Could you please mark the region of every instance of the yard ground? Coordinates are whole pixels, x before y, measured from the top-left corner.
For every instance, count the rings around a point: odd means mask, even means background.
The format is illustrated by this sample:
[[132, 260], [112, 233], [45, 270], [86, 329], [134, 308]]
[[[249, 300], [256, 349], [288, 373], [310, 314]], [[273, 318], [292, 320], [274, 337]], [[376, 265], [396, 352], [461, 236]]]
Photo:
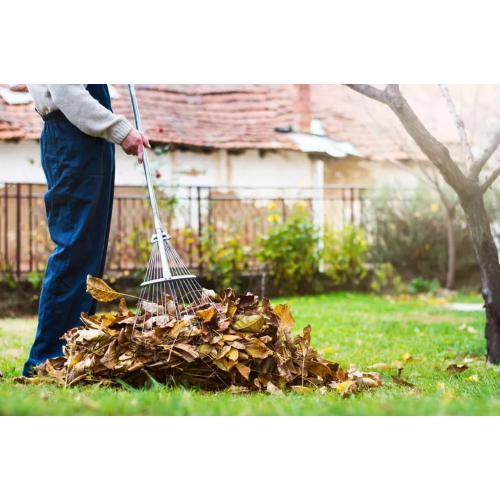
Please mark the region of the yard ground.
[[[484, 312], [453, 311], [431, 299], [404, 298], [392, 299], [357, 294], [339, 293], [330, 295], [288, 299], [298, 326], [312, 325], [312, 344], [323, 357], [338, 362], [346, 369], [352, 363], [362, 370], [375, 363], [392, 364], [391, 370], [382, 372], [384, 387], [362, 393], [345, 400], [335, 390], [323, 396], [320, 392], [307, 395], [289, 393], [282, 395], [257, 394], [253, 395], [209, 394], [181, 388], [170, 390], [160, 386], [141, 391], [95, 387], [64, 389], [51, 384], [34, 386], [16, 384], [12, 379], [19, 376], [33, 338], [36, 319], [0, 319], [0, 369], [4, 373], [0, 383], [0, 415], [500, 415], [500, 367], [485, 364]], [[390, 374], [396, 374], [397, 366], [405, 367], [402, 376], [421, 390], [420, 394], [410, 393], [412, 387], [402, 387], [393, 382]], [[461, 374], [445, 373], [445, 369], [450, 363], [463, 364], [465, 359], [469, 369]], [[455, 302], [481, 302], [478, 296], [455, 296]], [[287, 299], [271, 301], [276, 304]]]

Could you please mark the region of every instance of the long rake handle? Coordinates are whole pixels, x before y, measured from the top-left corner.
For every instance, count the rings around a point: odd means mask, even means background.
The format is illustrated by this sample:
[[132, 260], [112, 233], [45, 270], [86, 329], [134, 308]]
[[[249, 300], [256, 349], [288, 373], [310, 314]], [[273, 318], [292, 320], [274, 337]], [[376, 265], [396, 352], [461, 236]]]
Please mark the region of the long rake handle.
[[[159, 216], [158, 208], [151, 173], [147, 151], [145, 148], [143, 158], [143, 165], [150, 202], [153, 216], [156, 235], [158, 239], [158, 243], [163, 271], [163, 277], [169, 280], [172, 276], [165, 249], [165, 245], [163, 243], [163, 230]], [[132, 107], [137, 130], [143, 133], [143, 131], [136, 95], [134, 84], [128, 84]]]

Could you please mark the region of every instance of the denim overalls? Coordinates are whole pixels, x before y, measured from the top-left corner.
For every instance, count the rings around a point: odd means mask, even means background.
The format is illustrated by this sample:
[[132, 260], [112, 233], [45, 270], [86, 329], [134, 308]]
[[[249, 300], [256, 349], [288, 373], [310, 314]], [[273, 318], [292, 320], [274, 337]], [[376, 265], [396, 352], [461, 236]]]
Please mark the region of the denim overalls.
[[[48, 186], [45, 202], [50, 235], [56, 246], [48, 261], [40, 298], [37, 334], [27, 362], [24, 367], [23, 375], [28, 376], [33, 367], [49, 358], [60, 356], [65, 342], [59, 338], [69, 329], [81, 325], [80, 316], [81, 312], [95, 313], [97, 304], [86, 292], [86, 275], [103, 277], [113, 203], [115, 166], [114, 145], [101, 138], [92, 137], [82, 132], [68, 121], [60, 110], [43, 116], [44, 126], [40, 141], [42, 165]], [[87, 91], [106, 108], [112, 110], [107, 84], [88, 84]]]

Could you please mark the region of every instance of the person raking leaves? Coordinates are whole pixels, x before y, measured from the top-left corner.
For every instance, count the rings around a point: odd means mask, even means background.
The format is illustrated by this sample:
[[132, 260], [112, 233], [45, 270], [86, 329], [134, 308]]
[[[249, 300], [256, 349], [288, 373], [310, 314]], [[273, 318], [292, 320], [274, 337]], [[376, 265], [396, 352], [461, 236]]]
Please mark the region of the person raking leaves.
[[107, 84], [28, 84], [36, 109], [44, 121], [44, 127], [40, 138], [41, 162], [47, 182], [48, 190], [45, 196], [45, 204], [50, 235], [56, 246], [48, 260], [40, 298], [38, 324], [35, 340], [23, 371], [23, 376], [30, 376], [34, 366], [47, 360], [61, 355], [64, 342], [60, 337], [70, 329], [81, 324], [80, 313], [87, 310], [90, 316], [96, 313], [97, 302], [86, 293], [86, 275], [103, 277], [113, 204], [115, 168], [115, 144], [119, 144], [127, 154], [137, 156], [141, 164], [145, 146], [150, 147], [147, 137], [133, 127], [127, 119], [112, 112], [111, 101]]

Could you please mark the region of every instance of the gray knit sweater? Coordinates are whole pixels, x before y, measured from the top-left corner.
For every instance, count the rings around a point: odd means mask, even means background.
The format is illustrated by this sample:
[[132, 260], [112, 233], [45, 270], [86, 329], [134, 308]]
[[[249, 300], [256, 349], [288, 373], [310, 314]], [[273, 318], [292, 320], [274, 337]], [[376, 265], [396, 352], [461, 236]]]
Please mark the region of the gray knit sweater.
[[42, 116], [53, 111], [60, 110], [70, 122], [83, 132], [94, 137], [101, 137], [115, 144], [121, 144], [133, 127], [124, 116], [116, 115], [103, 106], [89, 94], [84, 84], [28, 84], [28, 88], [31, 93], [36, 109]]

